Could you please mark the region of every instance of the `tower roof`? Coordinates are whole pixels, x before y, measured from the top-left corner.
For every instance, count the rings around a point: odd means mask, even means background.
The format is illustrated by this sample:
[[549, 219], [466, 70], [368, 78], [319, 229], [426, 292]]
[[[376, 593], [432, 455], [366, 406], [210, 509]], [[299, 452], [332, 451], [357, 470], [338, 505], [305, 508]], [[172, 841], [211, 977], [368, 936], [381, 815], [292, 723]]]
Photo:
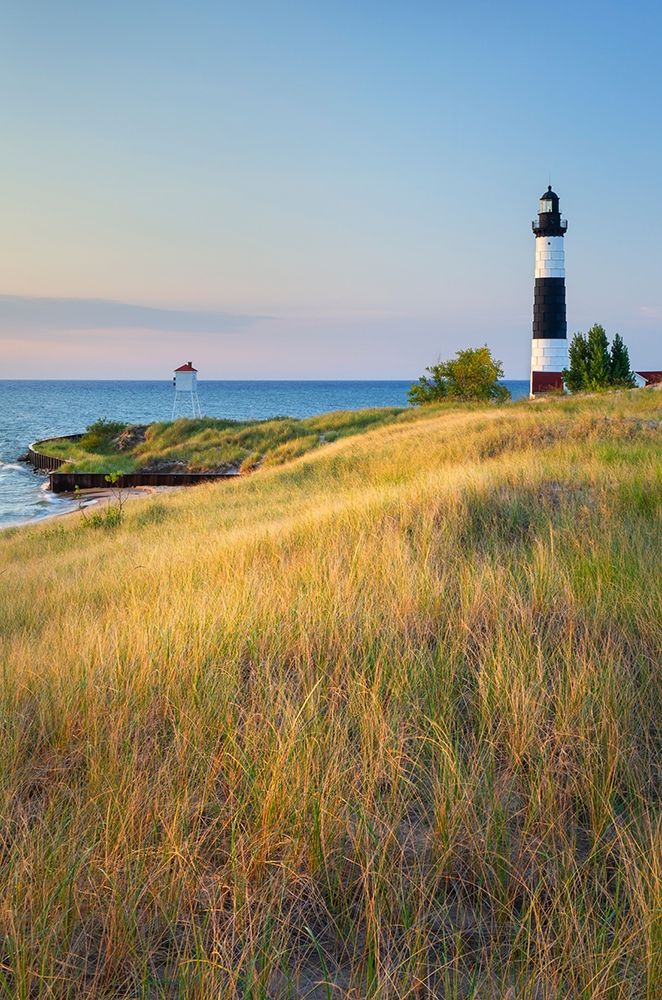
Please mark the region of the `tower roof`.
[[194, 368], [191, 361], [186, 362], [186, 363], [175, 369], [175, 372], [197, 372], [197, 369]]
[[558, 200], [558, 196], [552, 189], [551, 185], [549, 185], [547, 191], [542, 195], [540, 200]]

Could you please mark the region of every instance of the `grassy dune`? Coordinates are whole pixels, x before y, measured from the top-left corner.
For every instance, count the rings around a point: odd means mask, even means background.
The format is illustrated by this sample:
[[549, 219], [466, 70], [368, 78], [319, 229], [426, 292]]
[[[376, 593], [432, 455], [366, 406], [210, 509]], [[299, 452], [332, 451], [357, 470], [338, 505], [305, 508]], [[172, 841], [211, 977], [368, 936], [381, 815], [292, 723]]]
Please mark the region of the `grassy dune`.
[[156, 470], [181, 463], [191, 471], [235, 469], [248, 472], [259, 466], [282, 464], [336, 440], [396, 421], [408, 422], [420, 418], [419, 410], [384, 407], [354, 411], [337, 411], [303, 419], [280, 417], [259, 421], [237, 421], [207, 417], [154, 423], [143, 429], [145, 437], [128, 447], [118, 447], [117, 435], [129, 425], [100, 422], [91, 426], [77, 442], [64, 438], [50, 440], [41, 448], [45, 453], [68, 459], [61, 471], [126, 473], [145, 469]]
[[251, 477], [130, 505], [121, 528], [96, 532], [77, 518], [0, 534], [0, 708], [0, 996], [9, 998], [316, 997], [644, 998], [653, 1000], [662, 978], [660, 777], [661, 531], [660, 393], [641, 391], [607, 397], [426, 414], [335, 442], [285, 466], [263, 469]]

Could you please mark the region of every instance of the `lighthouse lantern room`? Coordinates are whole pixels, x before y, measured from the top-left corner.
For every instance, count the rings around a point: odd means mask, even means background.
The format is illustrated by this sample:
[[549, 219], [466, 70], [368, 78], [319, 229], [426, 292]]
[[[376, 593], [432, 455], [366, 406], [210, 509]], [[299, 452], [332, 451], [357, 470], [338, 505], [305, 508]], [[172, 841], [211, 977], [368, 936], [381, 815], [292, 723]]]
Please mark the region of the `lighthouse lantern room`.
[[564, 237], [567, 230], [567, 221], [561, 218], [558, 195], [553, 191], [550, 185], [539, 201], [538, 220], [531, 223], [536, 240], [535, 263], [535, 277], [530, 391], [532, 397], [541, 392], [563, 389], [562, 371], [568, 365], [565, 284]]
[[197, 370], [192, 366], [193, 362], [189, 361], [175, 369], [173, 378], [174, 394], [172, 417], [173, 421], [177, 416], [201, 416], [201, 409], [197, 391]]

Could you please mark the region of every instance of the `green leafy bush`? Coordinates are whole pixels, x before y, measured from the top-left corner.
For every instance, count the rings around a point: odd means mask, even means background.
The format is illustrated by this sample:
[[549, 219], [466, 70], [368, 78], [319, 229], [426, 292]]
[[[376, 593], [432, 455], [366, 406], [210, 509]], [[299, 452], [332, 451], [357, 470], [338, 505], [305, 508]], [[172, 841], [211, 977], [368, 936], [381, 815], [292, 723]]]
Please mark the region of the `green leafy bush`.
[[431, 377], [423, 376], [410, 389], [408, 394], [411, 405], [420, 405], [444, 400], [465, 401], [502, 402], [510, 398], [510, 391], [498, 381], [504, 375], [502, 363], [492, 357], [490, 349], [485, 345], [478, 348], [468, 348], [457, 352], [455, 358], [426, 368]]
[[110, 448], [112, 440], [128, 426], [126, 423], [105, 419], [107, 418], [103, 418], [89, 425], [85, 433], [78, 442], [78, 446], [84, 450], [94, 452], [104, 451]]

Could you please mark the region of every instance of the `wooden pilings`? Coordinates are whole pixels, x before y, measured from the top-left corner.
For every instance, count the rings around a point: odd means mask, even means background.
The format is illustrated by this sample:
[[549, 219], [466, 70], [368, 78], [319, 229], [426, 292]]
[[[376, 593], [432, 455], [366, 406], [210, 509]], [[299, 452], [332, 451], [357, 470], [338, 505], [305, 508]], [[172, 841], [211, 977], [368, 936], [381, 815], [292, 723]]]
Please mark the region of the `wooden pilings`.
[[[119, 475], [112, 487], [121, 489], [142, 486], [188, 486], [221, 479], [237, 478], [238, 473], [215, 473], [211, 472], [189, 473], [173, 473], [138, 472]], [[64, 473], [52, 472], [49, 477], [49, 488], [53, 493], [73, 492], [77, 489], [107, 489], [110, 485], [104, 473]]]

